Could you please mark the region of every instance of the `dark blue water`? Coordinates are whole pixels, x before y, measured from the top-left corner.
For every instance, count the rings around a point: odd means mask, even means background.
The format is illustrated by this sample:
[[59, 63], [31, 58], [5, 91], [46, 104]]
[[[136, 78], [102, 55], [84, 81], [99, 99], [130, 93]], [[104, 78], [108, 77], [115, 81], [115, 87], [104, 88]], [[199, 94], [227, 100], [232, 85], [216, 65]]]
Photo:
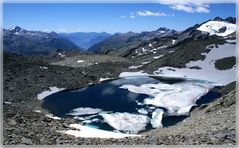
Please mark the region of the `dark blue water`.
[[[63, 117], [73, 117], [67, 113], [70, 113], [74, 109], [81, 107], [99, 108], [104, 111], [119, 112], [126, 112], [130, 113], [139, 114], [138, 111], [139, 108], [145, 108], [148, 112], [147, 116], [152, 117], [152, 112], [155, 110], [150, 107], [155, 107], [152, 105], [138, 104], [137, 102], [142, 103], [145, 98], [149, 98], [150, 96], [144, 94], [140, 94], [131, 92], [126, 89], [119, 88], [120, 86], [130, 84], [138, 86], [143, 84], [150, 83], [150, 84], [165, 83], [169, 84], [180, 83], [186, 81], [185, 79], [162, 78], [158, 77], [154, 77], [138, 76], [139, 77], [125, 78], [121, 78], [116, 80], [104, 82], [100, 84], [95, 85], [86, 87], [81, 89], [71, 90], [66, 90], [47, 96], [44, 100], [42, 107], [46, 109], [51, 113], [56, 116]], [[80, 115], [76, 116], [90, 119], [96, 119], [99, 121], [96, 121], [89, 124], [98, 128], [108, 130], [115, 130], [104, 122], [101, 116], [96, 114], [95, 116], [85, 115]], [[170, 126], [175, 124], [181, 121], [188, 116], [170, 116], [168, 117], [164, 116], [162, 122], [163, 126]], [[217, 92], [209, 92], [196, 102], [198, 105], [212, 101], [220, 96]], [[150, 122], [146, 129], [152, 129]], [[161, 107], [166, 113], [167, 110]]]

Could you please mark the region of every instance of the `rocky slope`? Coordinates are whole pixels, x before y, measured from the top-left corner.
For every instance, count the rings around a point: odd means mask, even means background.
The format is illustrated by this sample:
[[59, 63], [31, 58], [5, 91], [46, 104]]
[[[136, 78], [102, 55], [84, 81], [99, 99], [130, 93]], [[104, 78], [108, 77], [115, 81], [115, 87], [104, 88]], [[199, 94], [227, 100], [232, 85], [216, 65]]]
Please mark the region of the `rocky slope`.
[[150, 144], [156, 145], [161, 144], [209, 144], [236, 144], [236, 131], [235, 92], [235, 83], [222, 89], [223, 96], [214, 102], [202, 106], [194, 110], [189, 117], [179, 124], [166, 128], [159, 129], [143, 133], [143, 137], [137, 138], [110, 139], [88, 138], [78, 138], [62, 134], [56, 131], [68, 129], [69, 124], [76, 122], [72, 119], [67, 119], [55, 120], [46, 116], [47, 112], [41, 108], [41, 101], [36, 99], [37, 94], [47, 89], [51, 86], [55, 86], [61, 88], [77, 88], [85, 86], [91, 83], [99, 83], [99, 78], [104, 76], [115, 77], [121, 72], [127, 70], [129, 63], [119, 62], [107, 62], [94, 65], [84, 68], [77, 68], [55, 65], [51, 65], [38, 59], [5, 53], [4, 58], [3, 89], [4, 93], [3, 100], [3, 145], [36, 144], [38, 145], [43, 144], [68, 144], [75, 145], [102, 144], [106, 145], [117, 144], [121, 145]]
[[176, 35], [178, 33], [174, 30], [173, 30], [166, 28], [159, 28], [158, 30], [152, 31], [137, 33], [132, 32], [124, 33], [120, 34], [120, 33], [115, 34], [112, 36], [103, 41], [96, 44], [90, 47], [89, 50], [90, 51], [97, 53], [102, 53], [112, 55], [120, 55], [125, 52], [127, 52], [141, 45], [142, 42], [150, 40], [150, 39], [163, 37], [172, 36]]

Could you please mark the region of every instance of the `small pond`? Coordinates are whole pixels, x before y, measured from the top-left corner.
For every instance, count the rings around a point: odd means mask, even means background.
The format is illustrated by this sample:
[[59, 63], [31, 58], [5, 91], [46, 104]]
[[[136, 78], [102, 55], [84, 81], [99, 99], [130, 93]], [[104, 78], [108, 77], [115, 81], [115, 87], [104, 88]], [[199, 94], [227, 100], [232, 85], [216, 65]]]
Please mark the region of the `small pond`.
[[96, 128], [112, 131], [117, 131], [129, 133], [137, 133], [154, 128], [164, 127], [173, 125], [185, 119], [193, 106], [198, 105], [212, 101], [221, 95], [210, 90], [214, 87], [213, 83], [196, 80], [190, 80], [175, 78], [168, 78], [144, 76], [137, 76], [133, 77], [125, 77], [114, 80], [107, 81], [94, 85], [79, 89], [71, 90], [64, 90], [45, 97], [42, 106], [55, 116], [61, 117], [63, 118], [68, 117], [76, 119], [79, 123]]

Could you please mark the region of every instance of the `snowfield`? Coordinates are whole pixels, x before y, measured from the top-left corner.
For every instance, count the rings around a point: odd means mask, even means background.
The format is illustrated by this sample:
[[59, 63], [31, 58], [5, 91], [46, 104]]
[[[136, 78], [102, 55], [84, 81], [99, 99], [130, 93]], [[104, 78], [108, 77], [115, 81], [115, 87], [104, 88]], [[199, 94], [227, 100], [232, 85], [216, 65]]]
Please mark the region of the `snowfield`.
[[[236, 80], [236, 66], [230, 69], [226, 70], [219, 70], [215, 68], [215, 64], [214, 64], [216, 60], [228, 57], [235, 56], [236, 56], [236, 45], [234, 44], [227, 44], [229, 43], [222, 45], [218, 45], [218, 48], [214, 47], [211, 49], [209, 53], [205, 53], [201, 54], [206, 56], [206, 58], [202, 61], [203, 60], [194, 61], [190, 61], [190, 62], [186, 64], [187, 68], [176, 68], [165, 66], [167, 67], [162, 67], [155, 71], [154, 70], [154, 74], [159, 76], [174, 77], [184, 77], [188, 78], [204, 80], [208, 81], [212, 81], [219, 84], [220, 85], [226, 85]], [[188, 67], [192, 67], [194, 66], [198, 66], [202, 69], [191, 69]], [[170, 69], [174, 69], [176, 71], [168, 70]]]
[[[236, 24], [232, 24], [227, 22], [221, 21], [209, 21], [203, 24], [198, 28], [196, 29], [204, 32], [207, 32], [211, 34], [209, 35], [214, 35], [214, 34], [218, 36], [222, 36], [224, 37], [231, 34], [236, 31]], [[219, 31], [222, 30], [221, 32]]]

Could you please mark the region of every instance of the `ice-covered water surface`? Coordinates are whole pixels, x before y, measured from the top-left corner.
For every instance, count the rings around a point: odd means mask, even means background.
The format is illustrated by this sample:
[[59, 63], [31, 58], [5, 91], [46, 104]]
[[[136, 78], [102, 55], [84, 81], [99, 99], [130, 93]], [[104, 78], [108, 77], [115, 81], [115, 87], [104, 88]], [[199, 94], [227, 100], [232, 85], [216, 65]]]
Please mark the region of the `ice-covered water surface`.
[[[125, 73], [118, 79], [110, 81], [106, 81], [100, 84], [95, 85], [76, 90], [67, 90], [52, 94], [45, 97], [42, 106], [55, 116], [62, 118], [69, 117], [73, 118], [83, 125], [90, 125], [96, 127], [101, 130], [103, 129], [112, 131], [116, 130], [121, 132], [132, 133], [136, 133], [153, 128], [161, 128], [165, 125], [161, 124], [164, 116], [179, 115], [184, 115], [188, 113], [192, 106], [196, 105], [195, 101], [208, 92], [213, 86], [211, 83], [204, 81], [166, 78], [152, 77], [143, 74], [127, 76], [129, 74]], [[64, 133], [72, 134], [78, 131], [69, 131]], [[84, 135], [82, 132], [80, 135]]]
[[214, 85], [210, 84], [191, 81], [187, 82], [185, 82], [174, 84], [165, 84], [161, 83], [155, 84], [144, 84], [139, 86], [131, 85], [124, 85], [119, 88], [127, 89], [135, 93], [144, 94], [151, 96], [150, 98], [145, 98], [144, 100], [144, 104], [150, 104], [158, 107], [162, 107], [167, 109], [167, 115], [187, 115], [189, 112], [192, 106], [196, 105], [195, 102], [202, 96], [207, 93], [210, 89], [214, 87]]

